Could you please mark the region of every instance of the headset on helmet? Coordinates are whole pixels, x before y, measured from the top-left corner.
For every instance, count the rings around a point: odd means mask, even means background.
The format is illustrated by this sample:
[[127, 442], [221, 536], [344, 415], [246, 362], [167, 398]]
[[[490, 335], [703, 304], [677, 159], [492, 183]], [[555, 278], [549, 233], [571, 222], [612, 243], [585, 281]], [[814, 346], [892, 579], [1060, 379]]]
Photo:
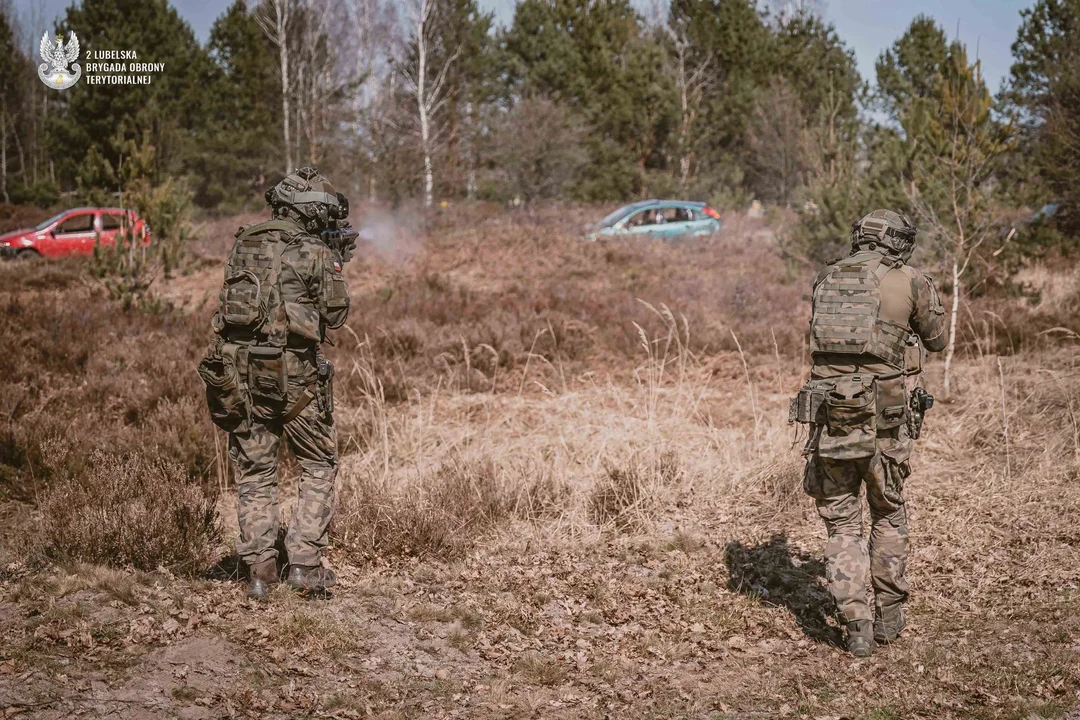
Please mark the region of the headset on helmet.
[[328, 180], [319, 174], [317, 168], [310, 166], [305, 166], [294, 171], [277, 184], [267, 190], [264, 197], [276, 214], [292, 211], [301, 216], [312, 229], [328, 227], [332, 221], [346, 220], [349, 213], [348, 199], [341, 193], [336, 191]]
[[876, 210], [851, 224], [851, 241], [853, 249], [865, 244], [874, 244], [882, 246], [900, 255], [910, 254], [914, 248], [917, 228], [905, 214], [887, 210]]

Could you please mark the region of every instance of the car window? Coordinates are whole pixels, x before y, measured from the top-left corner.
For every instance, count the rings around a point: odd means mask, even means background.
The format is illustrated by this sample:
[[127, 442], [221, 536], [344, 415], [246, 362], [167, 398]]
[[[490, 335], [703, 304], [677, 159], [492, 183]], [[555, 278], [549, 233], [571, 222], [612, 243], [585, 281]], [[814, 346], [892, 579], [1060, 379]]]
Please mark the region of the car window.
[[626, 217], [627, 213], [636, 208], [640, 207], [646, 203], [639, 202], [624, 206], [614, 211], [594, 224], [594, 226], [600, 228], [613, 226], [619, 221]]
[[673, 222], [688, 222], [692, 220], [692, 212], [689, 208], [680, 207], [676, 208], [673, 208], [674, 212]]
[[648, 209], [634, 214], [626, 224], [627, 227], [637, 227], [651, 225], [656, 222], [656, 213], [659, 211], [652, 209]]
[[35, 226], [34, 225], [34, 230], [39, 231], [43, 230], [51, 225], [60, 219], [65, 213], [62, 212], [47, 219]]
[[57, 228], [56, 233], [63, 234], [83, 232], [88, 232], [92, 230], [94, 218], [93, 214], [83, 214], [75, 215], [62, 222]]
[[104, 214], [102, 217], [102, 230], [113, 230], [121, 228], [123, 223], [123, 219], [121, 215], [111, 214]]

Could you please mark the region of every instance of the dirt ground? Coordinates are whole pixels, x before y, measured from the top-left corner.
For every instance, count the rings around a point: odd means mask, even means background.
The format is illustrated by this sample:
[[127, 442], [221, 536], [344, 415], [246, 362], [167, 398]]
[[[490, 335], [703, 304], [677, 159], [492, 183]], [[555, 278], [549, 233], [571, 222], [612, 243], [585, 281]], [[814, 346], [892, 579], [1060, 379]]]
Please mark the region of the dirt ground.
[[[329, 598], [303, 599], [279, 587], [266, 604], [249, 604], [228, 537], [218, 564], [198, 578], [77, 563], [34, 565], [21, 557], [16, 543], [40, 520], [32, 491], [3, 496], [0, 572], [0, 718], [150, 718], [867, 718], [1080, 718], [1080, 377], [1075, 346], [1065, 337], [1003, 353], [975, 305], [955, 368], [952, 398], [942, 396], [942, 363], [929, 365], [926, 384], [940, 399], [928, 417], [906, 489], [911, 529], [911, 621], [901, 640], [860, 661], [844, 654], [823, 579], [824, 528], [801, 490], [800, 440], [786, 423], [787, 399], [800, 385], [806, 359], [798, 344], [806, 319], [802, 270], [792, 275], [762, 228], [732, 228], [709, 249], [654, 246], [633, 254], [543, 243], [544, 219], [509, 224], [495, 216], [478, 230], [449, 231], [401, 257], [365, 256], [349, 268], [356, 314], [332, 351], [340, 378], [341, 520], [329, 558], [341, 581]], [[357, 552], [350, 488], [368, 481], [399, 489], [425, 482], [448, 459], [492, 465], [513, 506], [449, 558], [401, 551], [377, 557]], [[181, 316], [208, 320], [221, 270], [208, 265], [158, 287]], [[167, 416], [60, 401], [72, 429], [92, 417], [120, 443], [131, 429]], [[207, 481], [222, 483], [221, 516], [235, 537], [235, 491], [213, 445], [223, 438], [203, 429]], [[634, 498], [603, 515], [604, 490], [619, 472], [636, 477]], [[0, 302], [8, 306], [49, 291], [6, 274]], [[43, 416], [19, 408], [46, 400], [28, 389], [26, 404], [0, 404], [12, 424]], [[57, 302], [71, 308], [94, 296], [92, 285], [72, 281]], [[136, 318], [127, 333], [166, 343], [170, 336]], [[479, 338], [457, 328], [481, 311], [490, 321]], [[91, 379], [76, 379], [62, 397], [97, 396]], [[298, 471], [287, 463], [282, 492], [287, 515]], [[173, 330], [195, 355], [201, 331]], [[12, 380], [7, 397], [33, 383], [28, 375]], [[1001, 329], [1015, 348], [1024, 329]], [[542, 351], [545, 325], [558, 347]], [[499, 359], [485, 365], [483, 344]], [[420, 349], [402, 352], [406, 337]]]

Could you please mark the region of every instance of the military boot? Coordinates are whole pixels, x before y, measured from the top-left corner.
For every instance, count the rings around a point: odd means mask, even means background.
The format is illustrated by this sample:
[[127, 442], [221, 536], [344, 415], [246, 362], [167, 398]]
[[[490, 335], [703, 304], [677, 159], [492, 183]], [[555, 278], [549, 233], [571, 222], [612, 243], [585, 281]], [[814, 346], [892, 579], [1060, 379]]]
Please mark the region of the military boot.
[[271, 559], [249, 565], [250, 580], [248, 588], [248, 597], [257, 600], [264, 600], [270, 595], [270, 586], [278, 582], [279, 578], [276, 565], [276, 559]]
[[895, 641], [906, 626], [906, 615], [901, 604], [897, 604], [889, 607], [877, 607], [875, 612], [874, 629], [874, 640], [879, 644], [887, 644]]
[[847, 650], [854, 656], [860, 658], [868, 657], [873, 653], [874, 645], [872, 623], [868, 620], [856, 620], [847, 623], [848, 634], [847, 643]]
[[294, 589], [304, 592], [321, 592], [332, 586], [336, 585], [336, 576], [332, 570], [321, 565], [307, 566], [294, 564], [290, 566], [290, 570], [287, 580], [287, 584]]

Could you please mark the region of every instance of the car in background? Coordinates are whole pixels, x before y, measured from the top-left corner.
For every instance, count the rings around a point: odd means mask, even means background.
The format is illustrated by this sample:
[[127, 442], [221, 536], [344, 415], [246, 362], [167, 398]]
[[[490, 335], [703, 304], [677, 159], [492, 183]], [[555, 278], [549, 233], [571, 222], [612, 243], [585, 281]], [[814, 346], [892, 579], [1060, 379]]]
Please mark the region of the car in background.
[[670, 240], [681, 238], [707, 236], [719, 231], [723, 225], [720, 213], [704, 203], [653, 199], [636, 202], [620, 208], [589, 227], [586, 239], [593, 241], [608, 237], [637, 236]]
[[148, 244], [150, 240], [150, 228], [134, 211], [117, 208], [83, 208], [66, 210], [29, 229], [18, 230], [0, 235], [0, 257], [26, 259], [40, 257], [56, 258], [72, 255], [84, 255], [92, 253], [98, 243], [105, 247], [114, 245], [118, 237], [129, 231], [137, 241]]

